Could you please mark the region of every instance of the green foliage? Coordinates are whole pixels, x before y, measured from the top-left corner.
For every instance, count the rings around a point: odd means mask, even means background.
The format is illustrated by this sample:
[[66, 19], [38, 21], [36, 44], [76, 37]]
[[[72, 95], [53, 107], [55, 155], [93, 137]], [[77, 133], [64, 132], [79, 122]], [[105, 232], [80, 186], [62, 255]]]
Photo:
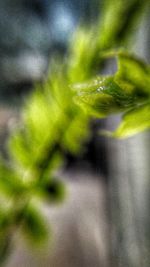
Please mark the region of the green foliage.
[[53, 71], [50, 75], [50, 78], [41, 85], [36, 85], [35, 90], [25, 104], [22, 114], [21, 122], [13, 132], [8, 142], [9, 160], [8, 164], [1, 160], [0, 171], [1, 169], [0, 180], [0, 187], [3, 198], [0, 202], [9, 203], [9, 207], [5, 207], [8, 211], [8, 217], [11, 218], [8, 225], [3, 223], [5, 216], [2, 216], [1, 227], [2, 238], [5, 242], [5, 236], [4, 225], [8, 231], [13, 226], [13, 231], [17, 230], [19, 224], [30, 241], [34, 243], [41, 244], [48, 235], [47, 229], [40, 210], [36, 206], [32, 208], [32, 200], [37, 200], [37, 206], [39, 200], [45, 202], [52, 204], [60, 203], [64, 199], [66, 192], [64, 185], [61, 181], [55, 177], [56, 170], [61, 166], [65, 159], [64, 154], [69, 153], [75, 154], [80, 152], [83, 144], [89, 136], [89, 132], [88, 128], [89, 118], [74, 102], [74, 93], [69, 84], [68, 78], [65, 73], [65, 68], [59, 62], [57, 65], [53, 64]]
[[150, 128], [150, 101], [149, 103], [142, 105], [141, 105], [138, 107], [129, 111], [129, 112], [124, 115], [122, 122], [117, 129], [112, 135], [112, 136], [121, 138], [128, 137], [135, 134], [140, 132], [144, 130], [146, 130]]
[[10, 149], [10, 153], [12, 153], [13, 157], [23, 168], [32, 170], [32, 174], [41, 168], [43, 172], [44, 164], [46, 164], [45, 169], [49, 168], [49, 171], [56, 168], [57, 163], [61, 159], [64, 152], [78, 153], [80, 149], [82, 141], [88, 137], [88, 132], [87, 128], [88, 118], [73, 102], [73, 93], [61, 75], [57, 77], [51, 73], [50, 80], [45, 83], [42, 87], [35, 89], [34, 93], [28, 101], [25, 107], [23, 115], [23, 126], [19, 129], [16, 132], [11, 138], [9, 143]]
[[[65, 61], [55, 58], [52, 63], [49, 78], [41, 85], [36, 85], [34, 91], [27, 100], [23, 108], [21, 122], [13, 132], [8, 142], [9, 162], [1, 160], [0, 169], [0, 203], [3, 209], [0, 208], [0, 238], [1, 242], [0, 253], [1, 258], [6, 254], [8, 241], [8, 235], [11, 236], [13, 231], [17, 230], [19, 224], [31, 241], [40, 242], [47, 236], [47, 229], [42, 215], [35, 204], [34, 208], [31, 201], [40, 197], [41, 201], [58, 202], [64, 198], [65, 194], [65, 190], [61, 181], [54, 178], [56, 171], [65, 160], [65, 154], [68, 153], [76, 154], [82, 151], [84, 142], [88, 139], [90, 135], [89, 124], [92, 117], [103, 118], [116, 113], [123, 113], [122, 122], [114, 133], [109, 133], [110, 136], [121, 138], [130, 136], [136, 133], [150, 128], [150, 66], [128, 52], [124, 52], [119, 46], [127, 47], [133, 31], [137, 28], [137, 23], [146, 7], [149, 5], [149, 1], [129, 0], [131, 1], [117, 0], [108, 0], [104, 2], [102, 14], [97, 24], [89, 29], [80, 27], [75, 35], [73, 40], [70, 45], [70, 51], [68, 56]], [[100, 75], [107, 58], [117, 57], [118, 69], [114, 76]]]
[[12, 195], [15, 197], [19, 197], [18, 196], [23, 194], [23, 193], [26, 189], [24, 184], [22, 182], [19, 176], [17, 176], [17, 175], [13, 168], [12, 168], [7, 164], [2, 161], [1, 160], [0, 167], [0, 191], [9, 196]]
[[48, 236], [47, 232], [48, 230], [45, 222], [40, 214], [40, 212], [34, 207], [30, 205], [28, 205], [24, 210], [22, 214], [23, 220], [23, 224], [22, 226], [25, 233], [28, 238], [29, 241], [33, 244], [39, 244], [44, 241], [47, 240]]
[[[149, 66], [132, 54], [119, 48], [121, 46], [127, 47], [135, 34], [141, 16], [148, 7], [149, 9], [149, 1], [140, 1], [138, 0], [126, 1], [126, 4], [123, 0], [115, 1], [108, 0], [104, 1], [102, 14], [97, 25], [88, 30], [86, 29], [79, 29], [75, 36], [75, 40], [71, 44], [71, 53], [69, 69], [70, 80], [73, 83], [72, 88], [76, 91], [75, 102], [84, 110], [87, 115], [100, 118], [103, 118], [116, 113], [124, 113], [128, 112], [128, 117], [130, 117], [129, 113], [130, 109], [135, 111], [142, 104], [149, 102], [150, 89], [149, 86], [150, 78]], [[103, 67], [107, 59], [111, 58], [117, 56], [118, 70], [113, 76], [101, 76], [99, 73]], [[131, 130], [131, 124], [128, 131], [127, 121], [126, 124], [126, 133], [122, 131], [120, 135], [117, 129], [116, 132], [108, 135], [120, 138], [126, 137], [149, 128], [148, 122], [144, 127], [138, 127], [137, 131]], [[122, 116], [122, 124], [127, 116]], [[111, 48], [115, 48], [116, 49], [112, 52]], [[135, 128], [133, 123], [133, 129]]]
[[149, 1], [147, 0], [126, 0], [128, 1], [120, 0], [104, 0], [103, 2], [104, 8], [100, 22], [100, 26], [99, 45], [102, 50], [113, 48], [120, 46], [127, 46], [128, 42], [129, 42], [129, 38], [133, 37], [133, 36], [137, 30], [138, 23], [142, 14], [144, 13], [146, 9], [145, 8], [149, 5]]
[[150, 118], [149, 114], [150, 102], [150, 66], [146, 64], [141, 60], [127, 53], [121, 51], [117, 53], [113, 52], [106, 55], [112, 56], [116, 55], [118, 60], [118, 71], [113, 76], [109, 76], [97, 77], [90, 81], [83, 84], [79, 84], [75, 87], [79, 95], [76, 97], [77, 103], [85, 109], [87, 113], [97, 117], [101, 118], [105, 117], [114, 113], [123, 112], [124, 114], [122, 120], [122, 122], [119, 127], [112, 135], [112, 136], [120, 138], [127, 137], [139, 132], [150, 128]]

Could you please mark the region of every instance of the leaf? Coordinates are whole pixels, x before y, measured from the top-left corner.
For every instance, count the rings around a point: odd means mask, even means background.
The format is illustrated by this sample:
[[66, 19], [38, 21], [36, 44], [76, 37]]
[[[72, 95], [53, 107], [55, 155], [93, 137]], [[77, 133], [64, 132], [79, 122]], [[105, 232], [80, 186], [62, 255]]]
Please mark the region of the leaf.
[[123, 0], [106, 0], [102, 2], [104, 7], [100, 18], [101, 19], [100, 30], [100, 48], [104, 50], [104, 49], [108, 49], [119, 45], [119, 46], [123, 44], [123, 47], [125, 44], [132, 35], [133, 38], [133, 35], [137, 29], [138, 21], [139, 17], [142, 16], [142, 15], [145, 10], [146, 4], [148, 7], [149, 1], [147, 0], [142, 0], [144, 1], [136, 0], [125, 1]]
[[82, 144], [88, 139], [90, 134], [89, 135], [88, 124], [89, 118], [87, 118], [86, 114], [78, 107], [79, 109], [77, 113], [72, 117], [72, 119], [68, 125], [68, 126], [65, 132], [62, 140], [62, 144], [64, 151], [69, 151], [69, 153], [76, 154], [78, 154], [82, 149]]
[[1, 208], [0, 211], [0, 235], [4, 233], [8, 228], [12, 222], [12, 214], [9, 210], [5, 209], [5, 210]]
[[102, 118], [114, 113], [124, 111], [130, 108], [135, 106], [136, 102], [136, 97], [134, 93], [133, 94], [133, 89], [132, 85], [119, 81], [115, 81], [114, 77], [110, 76], [105, 76], [101, 77], [98, 77], [86, 83], [76, 85], [73, 89], [78, 90], [78, 95], [75, 99], [78, 104], [81, 105], [88, 114], [93, 115], [97, 117]]
[[40, 244], [46, 241], [48, 236], [48, 231], [46, 226], [46, 222], [43, 220], [42, 216], [38, 210], [34, 207], [30, 205], [28, 205], [28, 207], [24, 210], [23, 217], [23, 228], [27, 236], [31, 242], [36, 244]]
[[142, 131], [146, 130], [150, 128], [150, 103], [148, 103], [130, 111], [131, 112], [126, 113], [123, 118], [121, 123], [114, 133], [111, 135], [118, 138], [124, 138], [129, 137]]
[[70, 51], [70, 55], [68, 73], [69, 79], [71, 83], [71, 84], [75, 82], [81, 82], [88, 78], [92, 76], [93, 72], [94, 74], [97, 69], [97, 60], [98, 62], [100, 67], [100, 58], [98, 57], [99, 49], [99, 40], [98, 36], [96, 36], [97, 32], [97, 28], [95, 26], [89, 27], [91, 28], [80, 27], [78, 30], [75, 34], [73, 39], [71, 43]]
[[116, 78], [118, 78], [131, 84], [135, 87], [135, 93], [138, 95], [148, 97], [146, 96], [150, 96], [150, 67], [140, 59], [128, 53], [123, 52], [119, 52], [118, 55], [118, 71], [116, 75]]
[[[107, 116], [112, 113], [116, 112], [117, 110], [118, 109], [114, 99], [113, 98], [113, 97], [106, 94], [100, 94], [96, 93], [98, 94], [89, 95], [85, 95], [81, 97], [80, 96], [79, 104], [82, 106], [86, 113], [88, 113], [88, 114], [98, 118], [103, 118]], [[79, 98], [76, 98], [76, 100], [77, 102]]]
[[15, 161], [21, 165], [21, 167], [24, 166], [25, 168], [30, 166], [31, 164], [32, 166], [33, 158], [34, 158], [32, 152], [32, 146], [27, 137], [25, 131], [21, 130], [23, 129], [18, 129], [10, 138], [8, 143], [10, 154]]
[[25, 192], [26, 192], [26, 188], [22, 180], [18, 177], [17, 173], [15, 173], [14, 169], [9, 166], [6, 166], [6, 164], [3, 164], [5, 163], [1, 161], [0, 164], [0, 190], [2, 191], [9, 196], [17, 196], [17, 197], [21, 194]]

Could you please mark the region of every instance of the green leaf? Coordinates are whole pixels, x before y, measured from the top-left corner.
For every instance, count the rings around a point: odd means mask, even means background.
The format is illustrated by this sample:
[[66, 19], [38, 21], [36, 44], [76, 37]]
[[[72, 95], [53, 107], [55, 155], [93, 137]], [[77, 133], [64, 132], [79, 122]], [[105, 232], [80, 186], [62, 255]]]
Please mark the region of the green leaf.
[[112, 113], [116, 112], [118, 109], [118, 108], [114, 99], [112, 96], [103, 93], [101, 94], [97, 93], [97, 94], [90, 95], [92, 94], [83, 95], [79, 97], [76, 97], [76, 101], [77, 101], [85, 111], [88, 114], [98, 118], [103, 118], [107, 116]]
[[11, 197], [12, 196], [17, 196], [17, 197], [21, 194], [25, 192], [26, 192], [26, 188], [22, 181], [18, 176], [14, 169], [9, 166], [8, 166], [1, 161], [0, 166], [0, 190], [4, 192], [6, 194]]
[[116, 75], [116, 78], [118, 78], [131, 84], [135, 87], [135, 91], [136, 95], [145, 96], [145, 97], [150, 96], [150, 69], [149, 65], [145, 63], [140, 59], [128, 53], [123, 52], [119, 52], [118, 55], [118, 71]]
[[92, 76], [93, 72], [95, 74], [96, 70], [98, 69], [97, 65], [101, 66], [100, 65], [100, 57], [98, 57], [99, 51], [99, 39], [97, 35], [97, 27], [89, 27], [91, 28], [80, 27], [72, 40], [70, 50], [70, 55], [68, 73], [69, 79], [71, 83], [71, 84], [78, 81], [78, 82], [82, 82], [86, 79]]
[[[89, 134], [88, 125], [89, 119], [83, 111], [78, 106], [78, 112], [76, 112], [70, 121], [66, 130], [65, 132], [64, 130], [64, 135], [62, 139], [62, 146], [65, 151], [69, 151], [69, 153], [76, 154], [82, 151], [82, 144], [89, 138]], [[74, 103], [73, 104], [74, 106]]]
[[132, 38], [134, 34], [137, 29], [138, 22], [140, 15], [141, 17], [145, 10], [146, 5], [148, 8], [149, 0], [142, 0], [144, 1], [136, 0], [131, 0], [127, 1], [121, 0], [104, 0], [106, 1], [102, 1], [104, 6], [100, 19], [101, 19], [100, 30], [100, 48], [104, 50], [104, 49], [108, 49], [119, 45], [124, 46], [129, 40], [132, 35]]
[[43, 218], [39, 211], [34, 207], [30, 205], [31, 206], [27, 205], [29, 206], [24, 210], [23, 217], [23, 230], [25, 231], [26, 235], [32, 243], [39, 244], [41, 244], [47, 240], [48, 236], [48, 231], [46, 225], [46, 223]]
[[136, 97], [134, 93], [133, 94], [133, 89], [132, 85], [126, 83], [121, 81], [117, 81], [111, 76], [105, 76], [101, 77], [98, 77], [86, 83], [75, 85], [73, 89], [77, 90], [78, 94], [75, 99], [78, 104], [81, 105], [88, 114], [91, 114], [97, 117], [102, 118], [114, 113], [124, 111], [130, 108], [135, 106], [136, 102]]
[[17, 161], [17, 165], [21, 165], [21, 169], [23, 167], [28, 168], [28, 167], [33, 165], [34, 156], [32, 152], [32, 142], [28, 137], [28, 135], [25, 130], [19, 129], [10, 137], [10, 139], [8, 143], [10, 154], [14, 160], [16, 163]]
[[148, 103], [130, 111], [131, 112], [126, 113], [123, 118], [121, 123], [114, 133], [111, 135], [118, 138], [124, 138], [129, 137], [142, 131], [146, 130], [150, 128], [150, 103]]
[[0, 211], [0, 235], [1, 235], [3, 234], [5, 230], [7, 230], [10, 225], [12, 222], [12, 212], [11, 214], [10, 210], [5, 209], [5, 210], [1, 208]]

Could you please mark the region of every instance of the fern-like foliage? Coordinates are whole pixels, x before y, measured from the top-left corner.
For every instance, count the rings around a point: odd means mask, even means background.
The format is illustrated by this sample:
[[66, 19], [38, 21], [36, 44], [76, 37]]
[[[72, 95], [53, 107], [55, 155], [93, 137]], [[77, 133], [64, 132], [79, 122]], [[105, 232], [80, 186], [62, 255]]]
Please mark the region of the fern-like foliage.
[[65, 198], [65, 188], [63, 182], [56, 176], [56, 171], [63, 163], [65, 159], [64, 155], [67, 153], [76, 154], [82, 151], [83, 144], [89, 137], [89, 118], [74, 101], [75, 92], [71, 89], [65, 68], [62, 64], [57, 62], [57, 64], [53, 64], [53, 69], [50, 74], [50, 78], [46, 82], [41, 85], [36, 85], [33, 94], [27, 100], [22, 112], [22, 117], [17, 127], [13, 131], [8, 143], [9, 161], [7, 162], [1, 160], [0, 171], [0, 195], [1, 199], [0, 216], [0, 237], [2, 241], [0, 247], [2, 259], [4, 255], [3, 247], [7, 241], [8, 232], [11, 236], [16, 229], [17, 230], [19, 224], [29, 240], [37, 244], [41, 244], [48, 236], [46, 223], [40, 210], [39, 200], [51, 203], [59, 203]]

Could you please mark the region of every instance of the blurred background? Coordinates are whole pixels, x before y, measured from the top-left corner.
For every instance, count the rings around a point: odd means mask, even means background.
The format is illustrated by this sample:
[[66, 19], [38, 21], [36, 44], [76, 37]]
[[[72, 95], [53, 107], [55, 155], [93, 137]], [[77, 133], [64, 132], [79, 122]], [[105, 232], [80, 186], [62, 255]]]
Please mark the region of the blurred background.
[[[150, 220], [149, 208], [150, 200], [150, 172], [149, 168], [150, 158], [149, 152], [150, 148], [150, 140], [148, 132], [136, 136], [122, 141], [114, 140], [99, 136], [98, 132], [100, 128], [114, 129], [121, 117], [117, 116], [104, 120], [92, 122], [92, 136], [83, 154], [78, 157], [66, 155], [67, 163], [62, 173], [63, 178], [68, 186], [69, 193], [66, 202], [57, 207], [43, 206], [48, 221], [52, 222], [52, 226], [54, 234], [53, 242], [48, 247], [38, 252], [26, 246], [20, 236], [16, 236], [14, 240], [14, 249], [6, 266], [11, 267], [39, 266], [64, 267], [131, 267], [148, 267], [150, 263], [150, 234], [149, 230]], [[20, 108], [35, 82], [40, 82], [46, 77], [53, 55], [57, 53], [66, 56], [68, 46], [73, 33], [80, 23], [89, 24], [94, 24], [98, 17], [101, 4], [99, 0], [0, 0], [0, 129], [0, 148], [5, 156], [5, 141], [12, 126], [19, 117]], [[149, 16], [145, 15], [137, 34], [132, 50], [149, 62], [149, 41], [150, 37], [149, 28]], [[109, 66], [109, 72], [113, 71], [113, 66]]]

